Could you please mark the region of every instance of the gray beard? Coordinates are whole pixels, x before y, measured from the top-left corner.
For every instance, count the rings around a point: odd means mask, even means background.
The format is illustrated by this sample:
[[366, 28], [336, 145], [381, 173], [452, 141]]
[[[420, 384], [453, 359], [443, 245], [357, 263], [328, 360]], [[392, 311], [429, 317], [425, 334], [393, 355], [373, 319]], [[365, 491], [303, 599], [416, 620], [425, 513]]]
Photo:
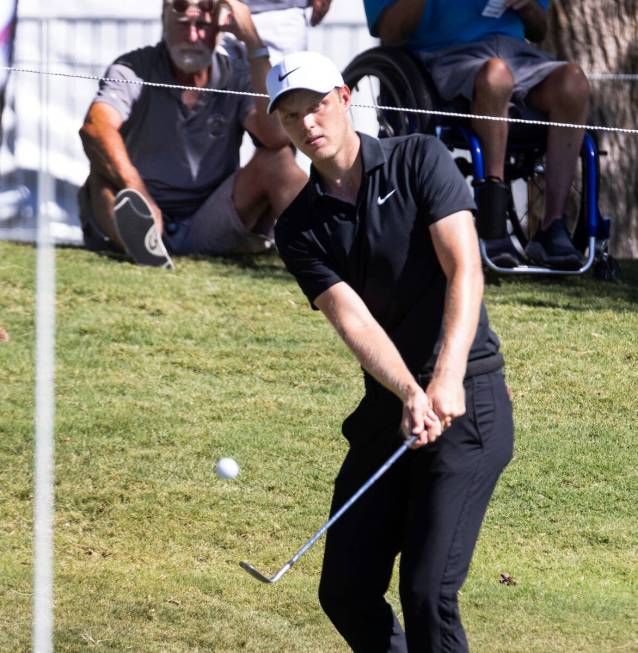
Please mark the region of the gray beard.
[[181, 50], [179, 45], [169, 47], [170, 57], [174, 65], [181, 71], [188, 74], [195, 73], [210, 67], [213, 51], [207, 48], [201, 48], [184, 51]]

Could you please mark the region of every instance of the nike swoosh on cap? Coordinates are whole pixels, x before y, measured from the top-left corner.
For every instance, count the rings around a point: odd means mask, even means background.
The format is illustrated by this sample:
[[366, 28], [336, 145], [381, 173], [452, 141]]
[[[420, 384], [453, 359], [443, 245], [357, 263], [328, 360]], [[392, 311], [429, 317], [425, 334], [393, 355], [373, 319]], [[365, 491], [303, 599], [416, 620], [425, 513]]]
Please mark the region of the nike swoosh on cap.
[[281, 82], [290, 75], [296, 71], [299, 70], [300, 66], [290, 71], [284, 75], [278, 75], [278, 80]]
[[383, 204], [395, 193], [397, 189], [396, 188], [392, 190], [392, 191], [382, 198], [381, 196], [378, 197], [377, 202], [379, 206]]

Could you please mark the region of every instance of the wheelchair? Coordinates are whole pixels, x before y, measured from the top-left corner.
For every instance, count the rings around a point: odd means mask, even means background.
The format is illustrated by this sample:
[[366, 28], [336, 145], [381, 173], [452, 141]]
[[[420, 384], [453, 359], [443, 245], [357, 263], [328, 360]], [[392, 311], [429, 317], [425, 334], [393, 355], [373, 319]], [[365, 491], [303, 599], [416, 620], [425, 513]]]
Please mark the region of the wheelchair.
[[[582, 275], [591, 269], [595, 277], [602, 280], [618, 280], [620, 271], [618, 264], [608, 251], [610, 219], [601, 215], [598, 204], [601, 154], [593, 134], [585, 132], [580, 157], [580, 166], [576, 173], [570, 198], [570, 211], [575, 217], [571, 238], [583, 256], [584, 264], [578, 270], [558, 270], [526, 263], [524, 251], [541, 216], [543, 201], [544, 156], [546, 144], [546, 128], [542, 126], [510, 123], [504, 181], [510, 187], [509, 200], [506, 209], [506, 239], [518, 256], [504, 264], [501, 257], [492, 255], [487, 248], [489, 226], [490, 208], [483, 203], [479, 191], [480, 181], [484, 179], [484, 159], [481, 145], [468, 120], [429, 113], [410, 112], [409, 109], [422, 109], [430, 111], [469, 113], [468, 103], [443, 105], [426, 70], [409, 51], [400, 48], [374, 47], [356, 56], [343, 71], [344, 82], [353, 90], [353, 120], [355, 128], [380, 138], [419, 133], [434, 134], [453, 152], [457, 166], [466, 179], [472, 179], [478, 210], [477, 224], [482, 260], [485, 268], [497, 274]], [[510, 117], [543, 119], [542, 114], [514, 106]], [[373, 104], [378, 107], [374, 113], [367, 108], [356, 110], [356, 104], [367, 106]], [[409, 111], [393, 111], [390, 107], [403, 107]]]

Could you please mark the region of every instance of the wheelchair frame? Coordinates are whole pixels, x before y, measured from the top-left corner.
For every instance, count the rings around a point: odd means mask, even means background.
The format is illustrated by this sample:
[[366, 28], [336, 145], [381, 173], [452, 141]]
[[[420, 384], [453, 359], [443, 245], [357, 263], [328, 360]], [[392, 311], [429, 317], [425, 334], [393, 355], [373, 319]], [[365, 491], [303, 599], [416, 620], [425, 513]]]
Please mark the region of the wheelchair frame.
[[[579, 270], [561, 270], [525, 264], [509, 267], [498, 265], [489, 257], [484, 240], [479, 240], [482, 260], [487, 268], [498, 274], [523, 274], [557, 276], [580, 276], [593, 268], [595, 278], [615, 281], [619, 275], [618, 263], [608, 253], [610, 220], [602, 216], [598, 206], [599, 184], [599, 159], [601, 155], [593, 135], [585, 131], [580, 155], [582, 187], [578, 218], [573, 236], [574, 243], [578, 249], [588, 255]], [[365, 76], [375, 76], [379, 81], [379, 96], [392, 102], [395, 107], [446, 111], [426, 70], [407, 50], [398, 48], [376, 47], [365, 51], [354, 58], [343, 71], [344, 82], [354, 89]], [[377, 118], [381, 132], [386, 131], [387, 136], [403, 135], [416, 132], [435, 134], [450, 149], [457, 148], [469, 151], [471, 172], [464, 166], [458, 166], [464, 177], [471, 175], [476, 181], [485, 178], [485, 167], [483, 151], [478, 138], [465, 121], [431, 114], [400, 112], [377, 109]], [[544, 154], [544, 129], [540, 143], [516, 143], [513, 137], [508, 143], [507, 156], [524, 153], [539, 159]], [[525, 244], [527, 238], [512, 202], [508, 215], [513, 233]], [[512, 165], [506, 166], [506, 181], [510, 184], [517, 179], [530, 179], [536, 164], [528, 171], [517, 169]], [[375, 104], [390, 105], [387, 101], [381, 102], [377, 96]]]

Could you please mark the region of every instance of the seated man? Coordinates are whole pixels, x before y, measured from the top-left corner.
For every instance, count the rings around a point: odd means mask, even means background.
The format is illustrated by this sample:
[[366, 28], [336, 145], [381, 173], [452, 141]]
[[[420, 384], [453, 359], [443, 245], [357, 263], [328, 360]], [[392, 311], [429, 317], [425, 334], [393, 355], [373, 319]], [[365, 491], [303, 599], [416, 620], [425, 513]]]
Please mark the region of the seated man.
[[[463, 0], [452, 3], [441, 0], [364, 0], [370, 32], [388, 46], [406, 46], [417, 53], [430, 73], [441, 97], [448, 101], [463, 97], [471, 102], [471, 109], [474, 114], [507, 117], [510, 100], [523, 101], [534, 108], [547, 113], [550, 121], [583, 124], [588, 113], [589, 84], [582, 70], [574, 64], [556, 61], [548, 54], [529, 44], [526, 39], [539, 43], [546, 33], [548, 0]], [[526, 250], [528, 258], [535, 264], [564, 269], [578, 269], [582, 263], [582, 255], [572, 244], [565, 220], [565, 211], [583, 136], [583, 129], [549, 127], [545, 170], [546, 190], [544, 219]], [[471, 122], [485, 152], [486, 179], [480, 192], [488, 196], [502, 196], [506, 191], [503, 181], [508, 127], [506, 122], [475, 119]]]
[[[138, 81], [249, 93], [265, 93], [265, 78], [270, 69], [268, 55], [251, 18], [250, 10], [240, 0], [224, 0], [228, 13], [222, 16], [218, 0], [163, 0], [163, 38], [160, 43], [121, 56], [107, 71], [105, 77], [121, 81], [102, 81], [80, 133], [91, 166], [88, 179], [80, 193], [80, 215], [88, 248], [124, 250], [138, 263], [171, 267], [170, 254], [225, 254], [266, 251], [272, 244], [272, 231], [277, 217], [306, 183], [306, 175], [296, 166], [288, 138], [274, 117], [266, 114], [266, 99], [241, 95], [140, 85]], [[239, 148], [244, 128], [264, 144], [244, 168], [239, 169]], [[231, 32], [237, 39], [227, 38], [225, 48], [217, 42], [221, 31]]]

